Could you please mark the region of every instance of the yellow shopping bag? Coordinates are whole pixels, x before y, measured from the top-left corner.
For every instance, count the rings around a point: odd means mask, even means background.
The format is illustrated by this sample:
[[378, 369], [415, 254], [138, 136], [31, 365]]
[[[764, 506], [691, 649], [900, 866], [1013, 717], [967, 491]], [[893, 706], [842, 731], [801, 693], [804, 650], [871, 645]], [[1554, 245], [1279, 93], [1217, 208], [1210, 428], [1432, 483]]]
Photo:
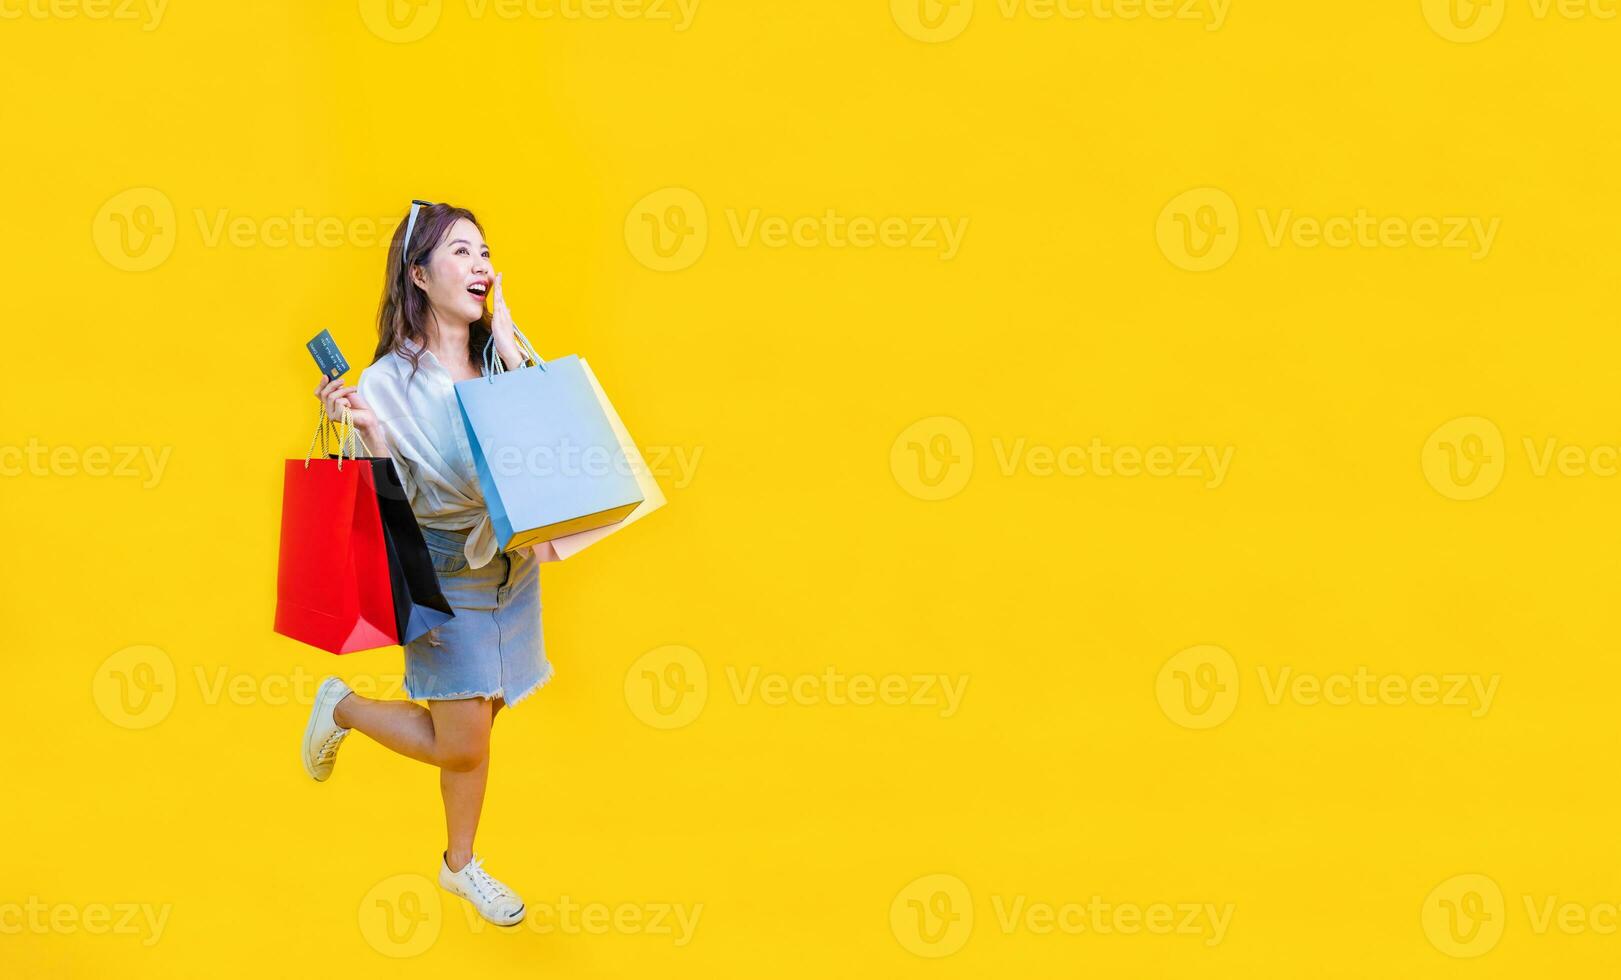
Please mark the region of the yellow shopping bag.
[[622, 459], [633, 475], [642, 493], [643, 501], [623, 519], [616, 523], [563, 536], [533, 546], [535, 554], [543, 561], [557, 561], [566, 559], [660, 508], [667, 502], [665, 497], [624, 424], [586, 361], [581, 357], [580, 364], [619, 442]]

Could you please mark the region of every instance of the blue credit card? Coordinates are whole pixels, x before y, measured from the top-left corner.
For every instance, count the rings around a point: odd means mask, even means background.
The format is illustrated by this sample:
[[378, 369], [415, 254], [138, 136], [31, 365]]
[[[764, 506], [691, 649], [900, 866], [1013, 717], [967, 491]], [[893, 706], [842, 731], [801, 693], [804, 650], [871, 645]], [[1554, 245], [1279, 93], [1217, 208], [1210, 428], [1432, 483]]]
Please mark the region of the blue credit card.
[[324, 329], [317, 336], [308, 342], [307, 346], [322, 372], [324, 377], [331, 379], [341, 377], [350, 369], [350, 365], [339, 350], [329, 331]]

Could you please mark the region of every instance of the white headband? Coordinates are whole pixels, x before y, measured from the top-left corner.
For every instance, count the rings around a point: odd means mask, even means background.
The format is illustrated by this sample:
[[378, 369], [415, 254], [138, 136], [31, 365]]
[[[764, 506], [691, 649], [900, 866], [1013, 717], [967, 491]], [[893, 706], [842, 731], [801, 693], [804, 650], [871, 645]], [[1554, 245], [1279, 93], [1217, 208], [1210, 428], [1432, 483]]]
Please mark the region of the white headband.
[[409, 245], [420, 208], [427, 206], [431, 206], [433, 202], [413, 199], [402, 244], [402, 270], [408, 283], [409, 279]]

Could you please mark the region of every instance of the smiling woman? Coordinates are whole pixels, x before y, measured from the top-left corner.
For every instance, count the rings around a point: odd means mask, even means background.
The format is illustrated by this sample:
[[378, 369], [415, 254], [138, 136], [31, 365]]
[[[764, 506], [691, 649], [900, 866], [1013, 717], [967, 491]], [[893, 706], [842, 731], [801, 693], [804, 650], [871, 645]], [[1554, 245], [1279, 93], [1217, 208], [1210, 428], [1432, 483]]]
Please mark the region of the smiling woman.
[[[379, 310], [379, 342], [373, 356], [375, 362], [395, 350], [426, 343], [430, 325], [440, 322], [434, 311], [444, 311], [455, 324], [467, 323], [466, 347], [470, 363], [476, 363], [492, 334], [495, 318], [486, 308], [486, 298], [500, 280], [491, 273], [490, 254], [481, 225], [471, 211], [449, 205], [413, 202], [411, 213], [396, 232], [388, 254], [384, 291]], [[510, 367], [523, 363], [511, 331], [510, 317], [505, 318], [506, 331], [496, 331], [496, 348]], [[420, 361], [418, 352], [406, 353], [414, 369]], [[499, 302], [496, 312], [506, 317], [504, 302]], [[409, 258], [404, 242], [410, 235]]]
[[440, 585], [456, 616], [405, 646], [406, 688], [413, 701], [372, 699], [356, 693], [335, 676], [322, 681], [306, 728], [303, 747], [306, 770], [319, 782], [330, 776], [339, 746], [353, 728], [396, 752], [440, 768], [448, 839], [438, 874], [442, 887], [471, 901], [485, 919], [499, 925], [516, 925], [526, 915], [523, 900], [485, 871], [472, 848], [487, 783], [490, 735], [496, 712], [531, 695], [551, 678], [540, 625], [539, 558], [528, 549], [498, 552], [454, 391], [454, 382], [479, 376], [489, 347], [512, 369], [525, 363], [481, 226], [470, 210], [416, 201], [392, 239], [378, 319], [379, 340], [374, 359], [353, 388], [336, 378], [317, 389], [330, 418], [347, 411], [373, 454], [391, 456], [430, 551]]

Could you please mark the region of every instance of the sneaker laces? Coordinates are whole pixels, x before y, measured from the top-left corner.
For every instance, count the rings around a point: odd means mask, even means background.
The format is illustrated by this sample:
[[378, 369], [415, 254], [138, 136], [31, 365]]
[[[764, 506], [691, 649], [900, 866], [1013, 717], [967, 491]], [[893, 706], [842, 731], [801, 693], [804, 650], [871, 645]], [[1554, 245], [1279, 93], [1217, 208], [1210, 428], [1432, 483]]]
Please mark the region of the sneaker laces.
[[348, 729], [337, 728], [324, 740], [317, 754], [317, 763], [322, 764], [332, 761], [341, 742], [348, 733]]
[[487, 902], [502, 899], [515, 899], [516, 895], [506, 886], [483, 869], [481, 857], [474, 855], [461, 872]]

